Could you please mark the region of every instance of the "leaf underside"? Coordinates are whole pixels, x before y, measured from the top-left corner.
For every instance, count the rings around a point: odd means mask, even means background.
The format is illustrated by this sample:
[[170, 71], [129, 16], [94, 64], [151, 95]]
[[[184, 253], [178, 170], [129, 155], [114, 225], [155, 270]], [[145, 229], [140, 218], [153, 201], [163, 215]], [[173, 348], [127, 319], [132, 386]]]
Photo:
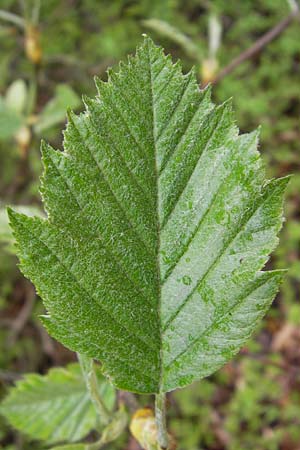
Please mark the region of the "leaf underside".
[[129, 57], [127, 64], [120, 64], [119, 73], [109, 71], [109, 82], [96, 81], [98, 96], [94, 99], [85, 99], [86, 111], [78, 117], [70, 113], [64, 141], [65, 152], [56, 151], [47, 145], [42, 146], [44, 169], [41, 191], [48, 219], [32, 218], [10, 211], [11, 222], [17, 242], [22, 271], [34, 283], [44, 302], [49, 314], [43, 321], [49, 332], [68, 347], [100, 360], [105, 374], [121, 389], [144, 393], [167, 391], [184, 386], [215, 371], [224, 364], [240, 349], [270, 305], [282, 278], [282, 271], [260, 272], [278, 241], [276, 236], [282, 224], [282, 198], [288, 178], [266, 181], [258, 149], [258, 132], [239, 136], [229, 101], [218, 107], [211, 102], [209, 89], [199, 91], [194, 71], [182, 76], [180, 63], [174, 64], [147, 36], [134, 57]]
[[[86, 388], [79, 364], [71, 364], [66, 368], [55, 368], [50, 370], [47, 375], [27, 374], [23, 380], [18, 381], [16, 387], [12, 388], [9, 394], [2, 403], [0, 411], [14, 427], [35, 439], [43, 440], [49, 443], [54, 443], [67, 441], [72, 442], [82, 438], [95, 428], [97, 420], [97, 415]], [[114, 389], [101, 375], [98, 380], [99, 384], [99, 393], [108, 408], [112, 409], [115, 399]]]

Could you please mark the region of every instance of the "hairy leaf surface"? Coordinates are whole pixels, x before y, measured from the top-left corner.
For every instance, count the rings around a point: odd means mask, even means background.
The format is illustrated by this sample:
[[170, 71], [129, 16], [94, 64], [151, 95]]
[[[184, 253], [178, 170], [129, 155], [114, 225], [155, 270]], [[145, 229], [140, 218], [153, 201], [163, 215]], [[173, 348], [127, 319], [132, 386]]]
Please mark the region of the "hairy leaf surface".
[[[97, 414], [88, 394], [79, 364], [71, 364], [66, 368], [55, 368], [50, 370], [47, 375], [27, 374], [23, 380], [19, 381], [2, 403], [0, 411], [14, 427], [35, 439], [39, 439], [51, 443], [67, 441], [71, 442], [79, 440], [90, 432], [96, 426]], [[115, 392], [111, 385], [100, 374], [99, 383], [99, 392], [108, 409], [112, 409], [115, 399]]]
[[43, 320], [50, 333], [70, 348], [100, 360], [104, 371], [119, 388], [146, 393], [171, 390], [212, 373], [229, 360], [245, 342], [271, 303], [282, 277], [282, 271], [261, 272], [269, 254], [277, 244], [277, 234], [282, 224], [282, 198], [288, 178], [266, 181], [257, 147], [258, 133], [239, 135], [229, 102], [217, 107], [211, 102], [209, 89], [199, 90], [194, 72], [183, 75], [180, 64], [176, 64], [146, 37], [135, 57], [130, 57], [127, 64], [121, 64], [118, 73], [110, 71], [108, 83], [97, 80], [98, 96], [94, 99], [85, 99], [86, 112], [78, 116], [70, 114], [62, 153], [44, 145], [42, 149], [44, 168], [42, 194], [48, 218], [44, 220], [11, 212], [11, 222], [18, 244], [22, 270], [36, 285], [49, 313]]

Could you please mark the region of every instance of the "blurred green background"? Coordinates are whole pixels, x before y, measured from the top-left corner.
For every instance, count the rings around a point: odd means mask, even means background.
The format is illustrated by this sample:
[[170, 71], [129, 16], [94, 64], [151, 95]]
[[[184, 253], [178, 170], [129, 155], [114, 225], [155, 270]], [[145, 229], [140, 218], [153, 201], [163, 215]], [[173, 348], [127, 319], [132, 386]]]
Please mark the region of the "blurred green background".
[[[50, 367], [74, 360], [74, 355], [49, 337], [39, 322], [38, 315], [44, 311], [30, 284], [19, 273], [3, 205], [19, 205], [30, 213], [40, 209], [38, 188], [41, 169], [39, 146], [42, 137], [61, 149], [67, 107], [79, 111], [82, 107], [80, 95], [95, 95], [94, 74], [106, 80], [106, 69], [133, 52], [145, 32], [176, 59], [181, 58], [185, 72], [195, 65], [201, 86], [210, 81], [214, 83], [213, 98], [218, 103], [233, 97], [237, 120], [242, 132], [252, 130], [262, 124], [260, 148], [270, 177], [294, 174], [289, 187], [285, 210], [286, 221], [278, 248], [268, 265], [274, 268], [289, 268], [284, 284], [271, 310], [252, 339], [237, 358], [213, 376], [169, 396], [169, 425], [179, 444], [179, 449], [192, 450], [250, 449], [261, 450], [300, 450], [300, 313], [299, 292], [300, 269], [299, 252], [300, 230], [299, 216], [300, 188], [300, 19], [297, 15], [277, 38], [226, 76], [218, 80], [219, 72], [261, 36], [290, 14], [297, 5], [293, 0], [83, 0], [63, 0], [25, 1], [1, 0], [0, 7], [0, 318], [0, 397], [4, 396], [8, 387], [26, 371], [45, 373]], [[0, 449], [42, 449], [39, 443], [31, 443], [0, 419]], [[138, 450], [138, 446], [128, 434], [107, 449]], [[141, 403], [147, 404], [150, 398], [142, 398]]]

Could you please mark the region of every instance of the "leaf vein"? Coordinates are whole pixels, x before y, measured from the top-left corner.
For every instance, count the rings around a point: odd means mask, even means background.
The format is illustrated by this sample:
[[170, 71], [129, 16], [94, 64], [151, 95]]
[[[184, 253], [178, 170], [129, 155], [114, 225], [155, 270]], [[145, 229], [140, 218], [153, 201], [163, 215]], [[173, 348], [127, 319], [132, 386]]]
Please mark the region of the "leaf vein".
[[[117, 157], [121, 160], [126, 168], [127, 168], [129, 176], [133, 182], [141, 191], [146, 198], [151, 202], [152, 200], [150, 196], [149, 191], [146, 191], [142, 186], [138, 180], [136, 176], [132, 170], [128, 165], [120, 150], [118, 145], [115, 141], [111, 139], [111, 137], [106, 136], [107, 139], [111, 144], [114, 148], [117, 153]], [[96, 134], [97, 132], [96, 125], [93, 120], [91, 116], [90, 118], [90, 122], [92, 126], [95, 131]], [[128, 98], [128, 102], [129, 104], [129, 100]]]
[[257, 211], [262, 205], [269, 197], [267, 196], [266, 198], [262, 197], [257, 203], [253, 202], [255, 204], [255, 208], [251, 212], [250, 216], [246, 215], [245, 220], [241, 224], [241, 226], [236, 229], [233, 235], [225, 245], [212, 263], [209, 267], [206, 272], [201, 279], [197, 282], [195, 286], [190, 293], [171, 317], [165, 326], [164, 331], [166, 330], [178, 315], [183, 308], [187, 303], [197, 289], [199, 289], [213, 268], [217, 265], [221, 258], [223, 256], [230, 246], [245, 228], [249, 221], [254, 215]]
[[125, 127], [128, 131], [130, 135], [133, 139], [137, 146], [145, 157], [145, 158], [149, 160], [149, 154], [148, 156], [146, 152], [144, 152], [143, 144], [139, 142], [139, 141], [133, 132], [129, 125], [120, 109], [116, 106], [116, 104], [111, 101], [110, 96], [106, 96], [107, 105], [109, 104], [111, 108], [111, 111], [117, 113], [117, 114], [123, 123]]
[[[207, 207], [204, 213], [198, 222], [198, 223], [195, 228], [186, 244], [186, 245], [180, 255], [174, 263], [170, 267], [162, 281], [162, 285], [164, 284], [171, 275], [173, 273], [173, 269], [177, 266], [179, 262], [189, 249], [194, 239], [200, 230], [204, 220], [211, 212], [211, 211], [220, 191], [230, 176], [230, 172], [220, 184]], [[216, 160], [214, 166], [220, 161]], [[199, 200], [197, 204], [199, 204], [201, 200]], [[200, 159], [201, 161], [201, 156]]]
[[[122, 205], [118, 199], [110, 184], [104, 175], [104, 173], [95, 156], [89, 145], [84, 146], [86, 147], [89, 152], [97, 167], [110, 192], [115, 200], [116, 203], [119, 208], [126, 219], [130, 227], [133, 231], [137, 238], [150, 254], [154, 251], [144, 242], [140, 235], [126, 213], [126, 212]], [[77, 131], [79, 134], [79, 136], [82, 136], [80, 131], [74, 122], [73, 123], [74, 127]]]
[[195, 164], [190, 173], [188, 178], [184, 184], [172, 206], [171, 210], [169, 211], [167, 215], [164, 219], [162, 226], [162, 230], [164, 229], [168, 222], [175, 209], [175, 208], [184, 192], [187, 188], [192, 177], [198, 165], [201, 156], [204, 151], [206, 151], [209, 146], [219, 127], [222, 122], [222, 119], [224, 115], [225, 110], [223, 110], [222, 115], [219, 121], [217, 126], [213, 129], [211, 134], [204, 148], [198, 158]]
[[[37, 239], [45, 246], [52, 256], [54, 256], [60, 264], [72, 277], [79, 288], [83, 290], [88, 297], [92, 299], [97, 306], [101, 309], [106, 312], [108, 316], [112, 319], [122, 328], [127, 331], [127, 333], [151, 349], [155, 348], [147, 341], [145, 341], [141, 338], [130, 328], [128, 328], [113, 315], [108, 309], [103, 306], [103, 303], [101, 303], [94, 297], [93, 293], [90, 293], [88, 289], [83, 285], [77, 277], [68, 266], [64, 263], [62, 261], [50, 248], [41, 238], [36, 236], [36, 240]], [[136, 342], [133, 343], [136, 344]]]
[[254, 292], [262, 286], [265, 282], [265, 280], [261, 280], [263, 281], [257, 286], [255, 286], [253, 290], [249, 292], [243, 297], [238, 299], [225, 313], [215, 320], [195, 339], [183, 350], [170, 362], [166, 370], [168, 370], [172, 365], [176, 361], [194, 345], [209, 332], [213, 331], [216, 326], [217, 326], [229, 315], [239, 306]]
[[[105, 245], [103, 243], [102, 239], [100, 235], [98, 235], [100, 240], [103, 245], [103, 246], [107, 252], [121, 270], [128, 280], [133, 284], [135, 288], [137, 288], [136, 284], [134, 282], [129, 276], [123, 267], [107, 249]], [[65, 178], [61, 173], [59, 169], [53, 160], [52, 161], [61, 177], [65, 183], [67, 188], [73, 197], [77, 204], [81, 212], [83, 210], [77, 198], [70, 187]], [[66, 267], [68, 271], [72, 274], [71, 270], [61, 262], [59, 258], [55, 255], [58, 261], [59, 261]], [[54, 255], [53, 253], [47, 245], [40, 239], [39, 239], [48, 249]], [[146, 301], [146, 298], [142, 292], [138, 288], [138, 291], [143, 297]], [[73, 275], [74, 279], [79, 282], [75, 276], [76, 275]], [[129, 331], [124, 325], [123, 327]], [[103, 309], [106, 310], [103, 306], [101, 303]], [[90, 295], [88, 291], [86, 292]], [[98, 301], [96, 302], [100, 305]], [[149, 344], [147, 346], [151, 347]], [[113, 316], [112, 317], [116, 320]]]

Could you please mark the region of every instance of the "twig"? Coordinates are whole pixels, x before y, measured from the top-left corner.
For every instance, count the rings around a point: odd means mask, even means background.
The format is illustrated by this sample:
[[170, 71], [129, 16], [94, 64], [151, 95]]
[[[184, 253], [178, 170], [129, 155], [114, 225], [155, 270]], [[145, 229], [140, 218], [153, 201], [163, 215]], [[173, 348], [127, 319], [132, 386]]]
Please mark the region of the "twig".
[[44, 354], [48, 356], [54, 361], [56, 361], [56, 352], [54, 342], [40, 322], [41, 321], [36, 321], [35, 325], [40, 335], [42, 349]]
[[142, 448], [134, 437], [129, 437], [129, 441], [127, 445], [126, 450], [142, 450]]
[[0, 370], [0, 381], [9, 382], [14, 382], [21, 379], [22, 377], [22, 375], [18, 373], [7, 371]]
[[[250, 353], [246, 352], [248, 353], [244, 353], [244, 355], [250, 358], [258, 361], [262, 363], [266, 366], [271, 366], [276, 367], [281, 370], [287, 370], [288, 364], [285, 363], [285, 362], [273, 360], [262, 354], [256, 354]], [[288, 365], [291, 366], [293, 365]]]
[[22, 17], [7, 11], [1, 9], [0, 12], [0, 19], [2, 19], [9, 22], [14, 24], [22, 29], [25, 29], [25, 22]]
[[117, 392], [117, 396], [119, 404], [123, 403], [126, 404], [127, 407], [131, 413], [133, 413], [140, 407], [138, 402], [134, 394], [130, 392], [119, 390]]
[[13, 345], [26, 324], [31, 315], [32, 310], [34, 306], [36, 297], [34, 289], [32, 285], [28, 285], [25, 290], [26, 292], [25, 301], [23, 306], [20, 312], [12, 324], [12, 328], [7, 340], [8, 347], [11, 347]]
[[236, 69], [238, 66], [258, 53], [270, 43], [283, 33], [286, 28], [292, 23], [295, 18], [299, 17], [299, 7], [293, 9], [291, 13], [287, 17], [283, 19], [275, 26], [270, 30], [262, 36], [251, 46], [247, 50], [243, 51], [240, 55], [233, 59], [228, 65], [223, 68], [212, 82], [214, 85], [220, 81], [226, 76]]

